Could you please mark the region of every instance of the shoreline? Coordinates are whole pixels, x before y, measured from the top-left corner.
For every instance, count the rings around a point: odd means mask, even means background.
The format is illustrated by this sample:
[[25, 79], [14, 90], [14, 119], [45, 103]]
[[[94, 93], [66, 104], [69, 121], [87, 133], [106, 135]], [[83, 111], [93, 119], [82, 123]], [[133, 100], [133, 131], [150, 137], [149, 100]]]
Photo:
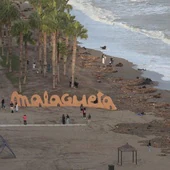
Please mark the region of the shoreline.
[[[139, 76], [145, 78], [150, 78], [154, 83], [155, 84], [154, 87], [155, 88], [159, 90], [161, 90], [170, 91], [170, 81], [168, 81], [162, 80], [163, 75], [160, 74], [156, 72], [147, 70], [141, 70], [144, 68], [137, 68], [139, 67], [135, 64], [131, 62], [126, 59], [114, 56], [115, 55], [108, 55], [99, 50], [92, 49], [90, 48], [85, 48], [88, 49], [90, 51], [92, 56], [97, 54], [98, 56], [102, 56], [103, 53], [106, 57], [110, 58], [110, 57], [114, 58], [115, 61], [121, 62], [125, 64], [124, 66], [127, 67], [128, 64], [128, 68], [125, 69], [130, 69], [131, 66], [131, 69], [135, 72], [132, 74], [136, 74], [134, 75]], [[121, 75], [125, 78], [132, 77], [130, 76], [125, 76]], [[79, 47], [83, 48], [85, 47], [82, 47], [80, 43], [78, 45]], [[133, 76], [132, 76], [133, 78], [135, 77]]]
[[[121, 29], [120, 27], [120, 31], [118, 28], [112, 27], [111, 26], [94, 20], [80, 10], [75, 8], [73, 13], [77, 18], [77, 19], [85, 25], [89, 31], [89, 39], [87, 40], [80, 40], [81, 44], [79, 45], [83, 46], [97, 50], [99, 50], [106, 54], [110, 56], [114, 55], [119, 58], [123, 58], [135, 64], [137, 68], [144, 69], [148, 70], [146, 71], [148, 72], [143, 74], [143, 77], [147, 77], [152, 76], [154, 80], [159, 82], [159, 84], [157, 88], [163, 90], [170, 90], [170, 81], [162, 80], [163, 75], [164, 73], [166, 79], [167, 74], [166, 67], [164, 72], [164, 68], [162, 64], [158, 69], [155, 69], [155, 62], [159, 67], [159, 63], [156, 63], [157, 59], [153, 53], [153, 55], [138, 53], [132, 50], [133, 51], [127, 51], [129, 50], [123, 47], [125, 46], [121, 46], [121, 43], [119, 43], [119, 39], [123, 39], [123, 37], [124, 36], [119, 35], [120, 32], [124, 35]], [[100, 46], [107, 46], [107, 48], [105, 51], [101, 49], [100, 50]], [[106, 29], [110, 35], [110, 36], [106, 33], [102, 32], [103, 29]], [[129, 37], [125, 37], [125, 41], [128, 40], [129, 42]], [[116, 34], [113, 40], [113, 33]], [[128, 33], [132, 36], [132, 31]], [[86, 18], [83, 21], [82, 18]], [[94, 32], [94, 30], [95, 26], [96, 28]], [[144, 49], [142, 48], [142, 50], [146, 50]], [[135, 34], [134, 31], [133, 34]], [[141, 34], [138, 35], [141, 36]]]

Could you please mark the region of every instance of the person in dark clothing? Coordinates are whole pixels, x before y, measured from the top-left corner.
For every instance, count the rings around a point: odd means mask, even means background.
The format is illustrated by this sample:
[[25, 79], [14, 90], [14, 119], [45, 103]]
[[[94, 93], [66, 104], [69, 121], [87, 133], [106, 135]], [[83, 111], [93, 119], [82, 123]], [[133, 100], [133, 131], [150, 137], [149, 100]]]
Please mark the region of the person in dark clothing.
[[81, 104], [80, 107], [80, 111], [83, 111], [83, 104]]
[[150, 153], [151, 150], [151, 144], [150, 139], [148, 143], [148, 149]]
[[113, 65], [114, 60], [113, 59], [111, 56], [110, 60], [109, 65]]
[[4, 97], [1, 102], [1, 108], [5, 108], [5, 102]]
[[83, 108], [83, 118], [86, 118], [86, 108]]
[[62, 116], [62, 124], [65, 124], [66, 122], [65, 123], [66, 119], [64, 113]]
[[10, 105], [11, 113], [14, 113], [14, 105], [12, 101], [11, 101]]

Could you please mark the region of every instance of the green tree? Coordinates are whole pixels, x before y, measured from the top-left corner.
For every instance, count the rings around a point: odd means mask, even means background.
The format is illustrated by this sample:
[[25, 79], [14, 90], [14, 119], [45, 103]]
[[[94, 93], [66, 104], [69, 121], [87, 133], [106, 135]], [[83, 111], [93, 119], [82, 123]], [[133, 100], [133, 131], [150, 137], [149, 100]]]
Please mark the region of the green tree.
[[[6, 24], [6, 28], [8, 33], [8, 44], [9, 60], [9, 72], [13, 71], [12, 70], [11, 64], [12, 60], [11, 61], [12, 53], [12, 42], [11, 31], [12, 21], [13, 21], [19, 18], [20, 16], [20, 14], [17, 8], [13, 3], [11, 0], [1, 0], [0, 7], [0, 22], [4, 24], [5, 26]], [[8, 60], [7, 63], [8, 65]]]
[[34, 45], [35, 45], [35, 39], [34, 41], [32, 33], [33, 32], [29, 31], [23, 35], [23, 39], [25, 51], [25, 60], [24, 75], [23, 84], [26, 84], [27, 76], [27, 71], [28, 69], [27, 66], [28, 68], [27, 61], [29, 61], [28, 56], [28, 43]]
[[40, 14], [36, 11], [34, 11], [29, 17], [30, 24], [33, 29], [38, 32], [38, 68], [39, 72], [42, 72], [42, 39], [43, 41], [42, 35], [42, 31], [41, 26], [42, 22]]
[[12, 35], [17, 36], [15, 37], [19, 37], [20, 54], [19, 57], [20, 64], [19, 69], [19, 92], [22, 92], [21, 81], [22, 76], [23, 72], [23, 67], [25, 63], [24, 64], [23, 55], [23, 38], [24, 34], [28, 33], [28, 32], [30, 28], [29, 22], [21, 19], [20, 20], [16, 20], [13, 25], [12, 28]]
[[75, 69], [77, 50], [77, 38], [86, 39], [88, 38], [87, 32], [87, 28], [86, 30], [83, 25], [81, 25], [78, 21], [74, 21], [72, 27], [71, 31], [72, 29], [73, 40], [73, 46], [72, 61], [72, 78], [71, 87], [74, 87], [75, 77]]
[[65, 13], [62, 17], [61, 22], [62, 20], [62, 29], [65, 36], [65, 46], [67, 50], [63, 52], [65, 53], [63, 54], [64, 58], [63, 59], [64, 63], [63, 61], [64, 65], [64, 75], [66, 75], [66, 65], [68, 57], [68, 55], [70, 50], [69, 49], [69, 37], [72, 37], [72, 27], [75, 20], [75, 16], [73, 16], [69, 13]]
[[[50, 29], [52, 41], [52, 48], [53, 46], [52, 55], [52, 65], [53, 83], [53, 88], [55, 88], [57, 83], [59, 82], [59, 45], [58, 47], [59, 41], [58, 42], [59, 36], [62, 32], [61, 21], [61, 16], [66, 12], [64, 11], [69, 11], [71, 8], [71, 6], [67, 4], [68, 2], [68, 0], [50, 0], [48, 3], [48, 7], [45, 7], [44, 11], [48, 16], [50, 24]], [[55, 38], [53, 37], [54, 35], [55, 37]], [[56, 47], [57, 44], [57, 49]], [[53, 44], [54, 43], [56, 44]]]

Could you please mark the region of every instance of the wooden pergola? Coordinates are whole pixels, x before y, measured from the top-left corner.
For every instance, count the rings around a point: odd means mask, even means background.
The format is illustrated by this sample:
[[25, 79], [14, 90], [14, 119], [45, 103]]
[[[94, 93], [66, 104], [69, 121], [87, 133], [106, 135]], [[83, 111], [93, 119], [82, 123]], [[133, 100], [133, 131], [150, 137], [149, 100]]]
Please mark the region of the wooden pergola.
[[121, 165], [122, 165], [122, 153], [125, 152], [132, 152], [132, 163], [138, 164], [137, 163], [137, 150], [133, 147], [127, 143], [126, 144], [120, 147], [118, 147], [118, 164]]

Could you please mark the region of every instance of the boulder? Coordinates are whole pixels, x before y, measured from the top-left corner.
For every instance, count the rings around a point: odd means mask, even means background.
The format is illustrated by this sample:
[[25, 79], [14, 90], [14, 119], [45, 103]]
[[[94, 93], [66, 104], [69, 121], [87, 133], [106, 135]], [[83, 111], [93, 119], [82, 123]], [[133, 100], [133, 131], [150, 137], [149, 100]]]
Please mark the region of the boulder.
[[122, 63], [118, 63], [117, 65], [116, 63], [116, 67], [123, 67], [123, 64]]

